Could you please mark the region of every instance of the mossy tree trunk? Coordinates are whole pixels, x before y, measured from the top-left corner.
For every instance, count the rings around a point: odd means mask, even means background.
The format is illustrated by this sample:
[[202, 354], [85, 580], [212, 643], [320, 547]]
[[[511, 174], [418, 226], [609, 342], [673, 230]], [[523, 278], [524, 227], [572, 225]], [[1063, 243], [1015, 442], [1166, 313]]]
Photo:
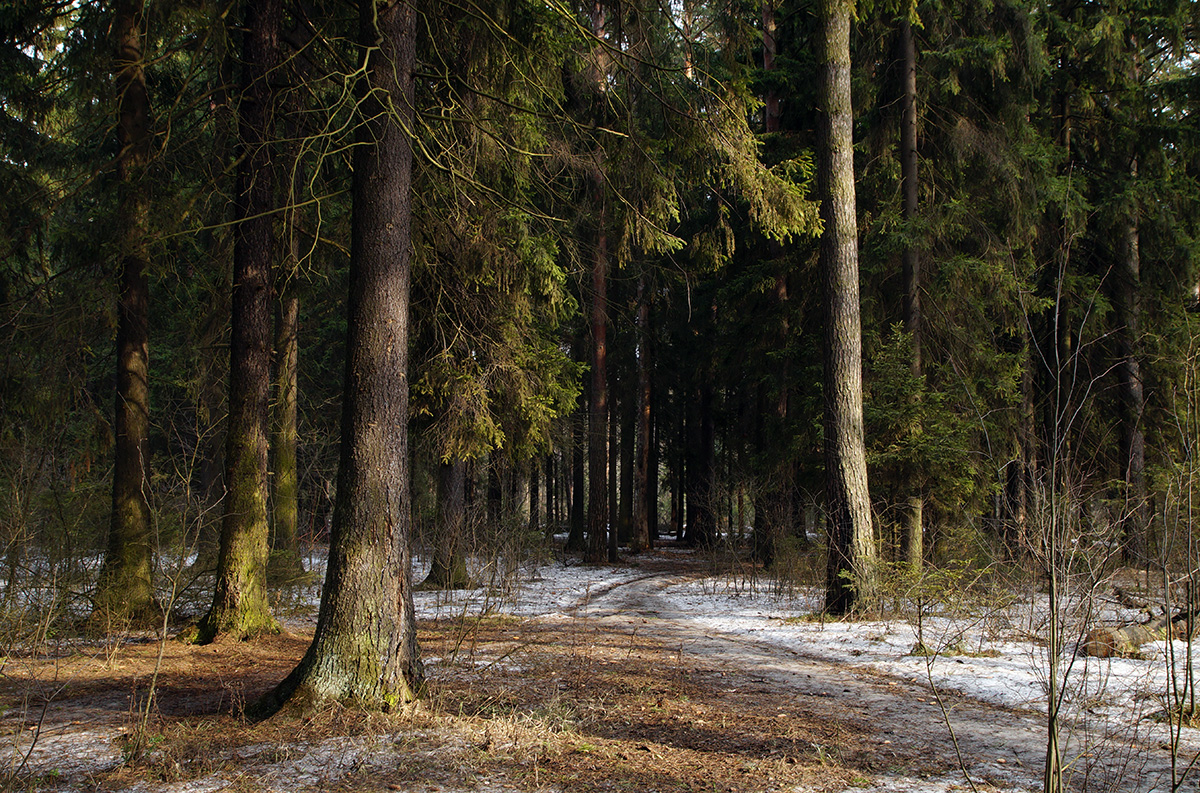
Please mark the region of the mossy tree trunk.
[[[283, 291], [276, 308], [275, 350], [276, 354], [276, 397], [274, 413], [272, 504], [273, 527], [270, 572], [275, 579], [292, 578], [304, 573], [297, 544], [298, 535], [298, 371], [299, 298], [286, 276], [281, 285]], [[298, 244], [294, 231], [289, 240], [288, 269], [294, 274]]]
[[144, 68], [144, 9], [142, 0], [119, 0], [112, 23], [116, 50], [114, 62], [120, 151], [117, 162], [119, 190], [120, 285], [118, 303], [117, 358], [117, 387], [115, 411], [115, 456], [109, 538], [95, 596], [94, 619], [156, 623], [161, 613], [154, 595], [152, 579], [154, 547], [149, 501], [149, 331], [148, 226], [150, 206], [149, 181], [144, 175], [151, 154], [150, 105]]
[[221, 633], [243, 639], [280, 630], [268, 607], [266, 574], [269, 551], [268, 490], [268, 448], [273, 302], [272, 263], [277, 252], [272, 212], [275, 202], [272, 155], [274, 97], [270, 81], [279, 59], [279, 40], [282, 0], [263, 0], [246, 6], [240, 100], [238, 114], [237, 223], [235, 229], [230, 351], [229, 414], [226, 441], [226, 494], [213, 605], [198, 626], [197, 642], [209, 642]]
[[339, 477], [326, 579], [313, 642], [295, 670], [259, 706], [269, 712], [289, 702], [304, 711], [333, 700], [373, 709], [391, 709], [418, 696], [424, 676], [418, 652], [411, 577], [411, 507], [409, 477], [407, 349], [410, 272], [412, 153], [407, 132], [413, 122], [413, 71], [415, 60], [415, 10], [410, 3], [377, 6], [374, 0], [360, 0], [360, 40], [365, 76], [358, 87], [361, 120], [354, 152], [350, 292]]
[[826, 608], [832, 614], [844, 614], [856, 608], [871, 608], [877, 592], [877, 569], [867, 477], [863, 415], [861, 322], [860, 315], [856, 207], [852, 137], [853, 122], [849, 55], [851, 0], [822, 0], [823, 56], [820, 95], [822, 136], [818, 177], [824, 228], [820, 256], [824, 288], [824, 432], [828, 541]]

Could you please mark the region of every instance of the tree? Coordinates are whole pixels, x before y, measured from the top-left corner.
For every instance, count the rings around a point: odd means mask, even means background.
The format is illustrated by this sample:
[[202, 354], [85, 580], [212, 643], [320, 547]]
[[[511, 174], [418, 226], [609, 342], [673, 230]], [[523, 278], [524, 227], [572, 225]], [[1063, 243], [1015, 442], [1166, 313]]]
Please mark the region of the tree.
[[818, 178], [824, 227], [820, 253], [825, 305], [824, 336], [824, 412], [828, 549], [826, 608], [830, 613], [844, 614], [856, 608], [871, 608], [877, 592], [876, 558], [867, 478], [862, 399], [862, 347], [859, 299], [857, 232], [850, 79], [850, 18], [853, 0], [823, 0], [821, 16], [823, 65], [821, 71], [821, 140]]
[[114, 432], [116, 441], [112, 491], [112, 509], [106, 557], [99, 576], [94, 606], [96, 619], [128, 618], [137, 623], [156, 622], [161, 610], [155, 599], [152, 581], [154, 546], [149, 503], [149, 439], [150, 433], [148, 228], [150, 204], [150, 183], [144, 174], [151, 154], [150, 104], [144, 65], [144, 5], [142, 0], [122, 0], [117, 3], [113, 20], [115, 89], [117, 99], [119, 151], [117, 165], [120, 193], [118, 215], [120, 262], [117, 344], [117, 385]]
[[259, 706], [270, 712], [289, 702], [306, 709], [328, 701], [349, 702], [372, 709], [391, 709], [418, 696], [424, 679], [418, 650], [411, 578], [411, 511], [408, 430], [408, 380], [407, 376], [412, 199], [412, 150], [409, 135], [414, 118], [415, 8], [405, 1], [379, 6], [375, 0], [360, 0], [358, 37], [362, 75], [357, 86], [360, 118], [354, 154], [350, 289], [340, 465], [326, 579], [312, 645], [294, 670]]
[[271, 81], [279, 60], [279, 36], [282, 8], [281, 0], [268, 0], [247, 4], [238, 124], [239, 148], [230, 352], [229, 412], [226, 441], [226, 493], [213, 606], [198, 624], [197, 642], [208, 642], [223, 632], [243, 639], [280, 629], [268, 610], [266, 572], [269, 555], [268, 479], [269, 395], [271, 376], [273, 267], [276, 250], [272, 212], [276, 201], [272, 168], [274, 97]]
[[[912, 21], [914, 10], [901, 21], [899, 35], [902, 76], [901, 164], [904, 220], [908, 226], [908, 239], [903, 250], [903, 323], [911, 344], [911, 375], [918, 384], [923, 376], [921, 352], [921, 286], [920, 253], [913, 239], [919, 210], [918, 202], [917, 89], [916, 51]], [[923, 524], [924, 498], [918, 484], [910, 481], [909, 486], [912, 490], [907, 499], [907, 512], [901, 541], [903, 558], [912, 569], [921, 568], [923, 557]]]

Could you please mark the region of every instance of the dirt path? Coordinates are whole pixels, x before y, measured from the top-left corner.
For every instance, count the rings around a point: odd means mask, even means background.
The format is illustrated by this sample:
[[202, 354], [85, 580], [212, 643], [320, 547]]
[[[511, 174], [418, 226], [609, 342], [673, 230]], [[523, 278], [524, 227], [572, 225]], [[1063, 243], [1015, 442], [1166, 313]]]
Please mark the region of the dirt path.
[[[894, 758], [896, 768], [925, 775], [961, 776], [964, 767], [974, 783], [1040, 791], [1046, 741], [1044, 715], [1032, 711], [1010, 710], [947, 692], [935, 693], [928, 687], [862, 669], [838, 665], [768, 642], [699, 627], [691, 615], [674, 610], [663, 594], [694, 579], [662, 571], [593, 594], [577, 603], [577, 614], [613, 630], [653, 638], [675, 648], [701, 671], [718, 677], [733, 691], [752, 691], [762, 695], [764, 707], [792, 708], [814, 718], [848, 720], [875, 741], [860, 752], [859, 761], [874, 753], [874, 767], [886, 766], [886, 758]], [[1096, 736], [1085, 725], [1075, 724], [1064, 738], [1064, 757], [1077, 759], [1071, 773], [1074, 788], [1090, 790], [1169, 790], [1169, 757], [1164, 748], [1127, 735]]]

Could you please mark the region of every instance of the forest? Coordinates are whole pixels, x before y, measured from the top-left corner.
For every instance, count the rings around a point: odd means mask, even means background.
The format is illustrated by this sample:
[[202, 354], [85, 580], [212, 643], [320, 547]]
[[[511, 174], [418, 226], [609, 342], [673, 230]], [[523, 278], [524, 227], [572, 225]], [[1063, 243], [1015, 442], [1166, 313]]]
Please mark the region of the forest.
[[[0, 789], [109, 789], [171, 777], [207, 715], [251, 743], [286, 719], [321, 719], [328, 734], [390, 734], [466, 713], [484, 725], [500, 699], [521, 712], [516, 689], [481, 703], [476, 679], [447, 660], [489, 644], [498, 674], [505, 631], [545, 632], [547, 616], [517, 618], [498, 603], [556, 571], [592, 570], [562, 614], [608, 638], [607, 685], [646, 674], [645, 692], [685, 684], [656, 678], [680, 639], [663, 628], [612, 627], [662, 595], [636, 576], [710, 581], [807, 605], [784, 620], [836, 625], [913, 623], [913, 657], [939, 658], [965, 646], [953, 620], [992, 624], [1022, 601], [1041, 616], [1025, 633], [1039, 655], [1044, 790], [1089, 789], [1070, 685], [1076, 657], [1166, 652], [1171, 790], [1190, 784], [1191, 625], [1200, 611], [1200, 477], [1200, 4], [1184, 0], [591, 0], [346, 0], [6, 0], [0, 6], [0, 689], [11, 756]], [[95, 697], [103, 683], [124, 694], [121, 762], [86, 782], [39, 767], [41, 725], [63, 699]], [[783, 751], [775, 773], [733, 778], [736, 764], [639, 780], [633, 788], [766, 790], [804, 769], [789, 789], [841, 789], [883, 761], [865, 752]], [[579, 748], [585, 708], [575, 700], [571, 749], [520, 777], [524, 789], [599, 790], [617, 771], [584, 765], [656, 748]], [[172, 712], [168, 694], [175, 677], [219, 672], [218, 699]], [[68, 656], [106, 669], [69, 697], [61, 677]], [[620, 643], [662, 658], [618, 673]], [[1186, 648], [1186, 680], [1177, 683], [1173, 638]], [[976, 786], [956, 740], [951, 767]], [[139, 670], [131, 680], [113, 672], [121, 654]], [[953, 725], [942, 699], [931, 721]], [[810, 713], [812, 731], [838, 717]], [[411, 777], [389, 789], [426, 790]]]

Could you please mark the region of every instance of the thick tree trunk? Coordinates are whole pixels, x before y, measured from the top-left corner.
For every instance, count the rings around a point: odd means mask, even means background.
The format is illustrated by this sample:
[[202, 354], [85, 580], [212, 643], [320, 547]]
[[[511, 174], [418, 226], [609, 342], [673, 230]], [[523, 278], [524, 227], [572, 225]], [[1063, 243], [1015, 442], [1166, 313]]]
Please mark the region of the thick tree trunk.
[[[911, 373], [918, 383], [923, 376], [921, 323], [920, 266], [919, 250], [910, 240], [918, 217], [918, 165], [916, 91], [916, 50], [911, 22], [906, 17], [901, 25], [900, 38], [903, 75], [903, 113], [901, 129], [901, 164], [904, 219], [909, 230], [910, 239], [903, 251], [904, 304], [903, 315], [904, 326], [911, 339]], [[920, 569], [923, 558], [923, 516], [924, 496], [918, 483], [910, 482], [910, 493], [907, 500], [902, 541], [902, 556], [911, 569]]]
[[278, 39], [282, 7], [280, 0], [266, 0], [247, 5], [238, 125], [239, 150], [230, 351], [229, 413], [226, 444], [226, 495], [214, 599], [210, 612], [200, 621], [197, 640], [206, 643], [224, 632], [241, 639], [280, 630], [268, 608], [266, 574], [269, 551], [268, 470], [269, 395], [271, 374], [272, 262], [276, 251], [271, 213], [275, 200], [271, 162], [274, 95], [269, 82], [279, 59]]
[[155, 598], [152, 580], [154, 551], [149, 502], [149, 331], [148, 228], [150, 205], [150, 183], [144, 173], [151, 154], [150, 107], [143, 62], [144, 12], [142, 0], [119, 0], [112, 23], [116, 50], [114, 62], [120, 152], [118, 157], [120, 265], [117, 343], [117, 386], [115, 412], [115, 451], [110, 528], [106, 556], [100, 572], [92, 619], [105, 623], [131, 621], [142, 626], [157, 622], [162, 614]]
[[639, 338], [637, 354], [638, 394], [636, 409], [636, 460], [633, 479], [633, 510], [631, 532], [631, 550], [635, 553], [653, 547], [654, 534], [650, 529], [650, 503], [651, 418], [650, 339], [650, 296], [646, 288], [646, 277], [644, 273], [639, 278], [637, 290], [637, 319]]
[[847, 0], [824, 0], [822, 7], [824, 66], [821, 77], [821, 141], [819, 179], [824, 227], [820, 257], [824, 285], [825, 309], [824, 340], [826, 497], [828, 513], [828, 557], [826, 610], [841, 615], [857, 608], [872, 608], [877, 594], [877, 567], [867, 478], [862, 400], [862, 376], [856, 209], [852, 139], [853, 119], [851, 104], [849, 43], [851, 2]]
[[331, 535], [327, 574], [313, 643], [296, 669], [263, 703], [269, 711], [289, 700], [306, 710], [330, 701], [351, 702], [359, 707], [391, 709], [418, 696], [424, 680], [418, 652], [411, 577], [411, 508], [409, 479], [407, 350], [408, 346], [412, 153], [408, 136], [413, 119], [413, 70], [415, 62], [415, 9], [410, 3], [398, 3], [381, 8], [372, 0], [360, 0], [360, 41], [365, 76], [359, 86], [360, 125], [354, 154], [350, 289], [345, 390], [337, 501]]
[[466, 524], [466, 481], [467, 463], [464, 459], [438, 465], [436, 520], [431, 569], [419, 589], [463, 589], [473, 586], [467, 571], [463, 542], [463, 536]]

